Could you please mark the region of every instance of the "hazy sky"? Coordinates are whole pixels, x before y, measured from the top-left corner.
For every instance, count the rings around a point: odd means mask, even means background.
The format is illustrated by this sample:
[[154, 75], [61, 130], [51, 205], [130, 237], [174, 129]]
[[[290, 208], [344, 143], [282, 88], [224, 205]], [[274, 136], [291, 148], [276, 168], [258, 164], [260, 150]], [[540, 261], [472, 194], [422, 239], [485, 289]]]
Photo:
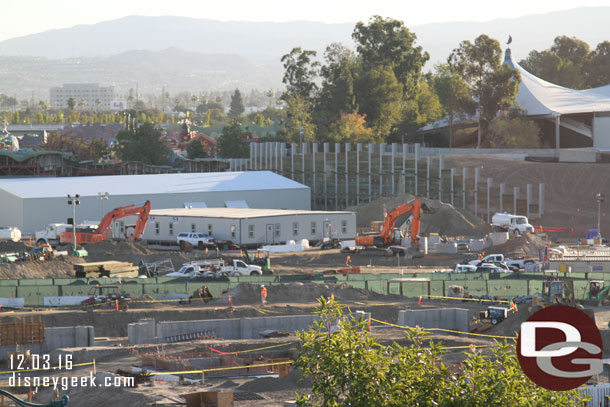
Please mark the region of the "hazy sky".
[[53, 29], [69, 27], [80, 24], [92, 24], [129, 15], [170, 15], [221, 20], [256, 21], [271, 21], [278, 22], [298, 20], [320, 21], [330, 23], [363, 21], [375, 14], [403, 20], [408, 27], [435, 22], [460, 21], [484, 21], [503, 17], [508, 18], [568, 9], [585, 6], [609, 6], [610, 0], [582, 0], [578, 3], [571, 0], [514, 0], [501, 2], [494, 0], [438, 0], [434, 1], [410, 0], [215, 0], [106, 0], [102, 1], [80, 0], [4, 0], [2, 18], [0, 25], [0, 40], [21, 36]]

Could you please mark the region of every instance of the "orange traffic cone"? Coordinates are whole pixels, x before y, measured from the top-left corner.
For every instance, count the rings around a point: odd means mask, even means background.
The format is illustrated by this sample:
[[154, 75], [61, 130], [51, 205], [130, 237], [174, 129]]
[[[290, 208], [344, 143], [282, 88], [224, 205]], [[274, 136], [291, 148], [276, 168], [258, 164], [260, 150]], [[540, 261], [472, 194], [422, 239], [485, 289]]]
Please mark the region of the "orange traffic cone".
[[331, 292], [331, 296], [330, 297], [331, 301], [334, 301], [334, 293]]
[[229, 308], [232, 308], [232, 303], [231, 296], [227, 297], [229, 298]]
[[422, 296], [419, 296], [418, 304], [416, 305], [420, 306], [421, 304]]
[[119, 305], [118, 300], [119, 299], [115, 300], [116, 311], [119, 311]]

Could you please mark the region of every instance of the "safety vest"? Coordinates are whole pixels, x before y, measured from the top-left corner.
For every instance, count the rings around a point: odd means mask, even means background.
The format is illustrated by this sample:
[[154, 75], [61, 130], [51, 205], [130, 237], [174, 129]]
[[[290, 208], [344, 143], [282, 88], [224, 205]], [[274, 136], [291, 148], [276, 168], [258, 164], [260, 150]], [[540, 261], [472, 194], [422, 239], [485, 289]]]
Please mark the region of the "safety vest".
[[266, 287], [263, 287], [261, 290], [261, 295], [262, 297], [266, 297], [267, 295], [267, 291]]

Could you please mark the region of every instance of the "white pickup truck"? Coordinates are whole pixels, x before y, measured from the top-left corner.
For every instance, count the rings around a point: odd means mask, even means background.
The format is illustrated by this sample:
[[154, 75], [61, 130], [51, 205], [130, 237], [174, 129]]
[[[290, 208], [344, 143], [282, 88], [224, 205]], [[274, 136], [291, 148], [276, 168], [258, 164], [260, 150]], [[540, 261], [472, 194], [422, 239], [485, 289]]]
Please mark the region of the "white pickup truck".
[[215, 273], [218, 275], [240, 276], [257, 275], [262, 275], [262, 270], [260, 266], [254, 265], [248, 265], [244, 262], [240, 260], [233, 260], [232, 264], [223, 266]]
[[194, 261], [192, 262], [184, 263], [178, 271], [166, 274], [165, 277], [198, 277], [211, 275], [215, 275], [215, 272], [219, 270], [224, 264], [223, 260], [213, 259], [208, 260]]
[[473, 260], [468, 262], [468, 264], [476, 266], [483, 263], [491, 263], [498, 262], [505, 263], [508, 267], [521, 269], [525, 269], [525, 265], [529, 263], [535, 263], [534, 259], [517, 259], [513, 260], [504, 258], [506, 257], [502, 254], [491, 254], [486, 256], [480, 260], [479, 259]]

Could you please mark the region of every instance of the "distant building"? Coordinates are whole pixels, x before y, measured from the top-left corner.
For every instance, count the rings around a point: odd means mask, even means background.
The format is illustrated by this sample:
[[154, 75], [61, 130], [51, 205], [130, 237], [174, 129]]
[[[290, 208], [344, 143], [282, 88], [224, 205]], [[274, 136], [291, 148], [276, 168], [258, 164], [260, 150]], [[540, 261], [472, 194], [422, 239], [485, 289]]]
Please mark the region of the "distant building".
[[50, 89], [50, 108], [68, 108], [68, 99], [73, 98], [76, 103], [76, 108], [86, 110], [109, 110], [114, 99], [114, 87], [101, 87], [97, 84], [65, 84], [60, 87], [54, 87]]

